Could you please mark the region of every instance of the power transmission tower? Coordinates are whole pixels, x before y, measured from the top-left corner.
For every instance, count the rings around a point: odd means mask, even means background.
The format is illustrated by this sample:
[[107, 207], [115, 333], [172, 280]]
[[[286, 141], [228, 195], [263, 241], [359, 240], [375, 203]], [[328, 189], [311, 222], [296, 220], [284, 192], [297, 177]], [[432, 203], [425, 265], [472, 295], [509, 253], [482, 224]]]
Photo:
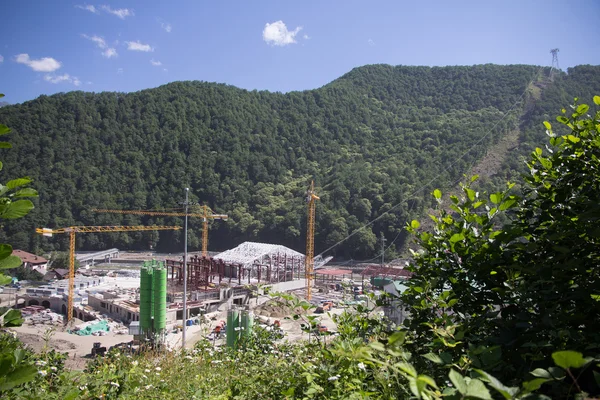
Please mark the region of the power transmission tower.
[[552, 55], [552, 65], [550, 73], [550, 77], [552, 81], [554, 77], [554, 71], [560, 69], [558, 59], [558, 54], [559, 50], [560, 49], [556, 48], [555, 49], [551, 49], [550, 52]]

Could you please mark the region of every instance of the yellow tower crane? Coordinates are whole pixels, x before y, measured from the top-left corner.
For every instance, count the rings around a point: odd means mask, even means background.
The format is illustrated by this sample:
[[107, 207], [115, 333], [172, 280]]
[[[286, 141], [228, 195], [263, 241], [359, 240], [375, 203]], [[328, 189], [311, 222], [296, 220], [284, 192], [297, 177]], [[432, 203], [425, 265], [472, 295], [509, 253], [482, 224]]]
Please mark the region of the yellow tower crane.
[[[221, 214], [215, 214], [207, 205], [201, 205], [202, 213], [188, 213], [187, 217], [199, 217], [203, 219], [202, 246], [202, 256], [208, 256], [208, 219], [217, 220], [227, 220], [229, 215]], [[108, 213], [129, 214], [143, 215], [162, 216], [186, 216], [186, 212], [178, 212], [143, 210], [122, 210], [100, 209], [93, 209], [91, 211]]]
[[45, 236], [51, 236], [54, 234], [64, 234], [68, 233], [70, 238], [69, 259], [69, 289], [67, 315], [67, 323], [72, 320], [73, 314], [74, 284], [75, 267], [74, 263], [75, 259], [75, 239], [76, 233], [89, 233], [112, 232], [152, 231], [159, 230], [178, 230], [182, 228], [178, 226], [74, 226], [72, 227], [54, 229], [46, 228], [37, 228], [35, 233], [39, 233]]
[[315, 224], [316, 202], [320, 198], [315, 194], [314, 185], [314, 181], [311, 181], [311, 185], [308, 191], [306, 200], [308, 204], [307, 231], [307, 240], [305, 262], [306, 290], [306, 298], [309, 302], [312, 297], [312, 282], [314, 270], [314, 232]]

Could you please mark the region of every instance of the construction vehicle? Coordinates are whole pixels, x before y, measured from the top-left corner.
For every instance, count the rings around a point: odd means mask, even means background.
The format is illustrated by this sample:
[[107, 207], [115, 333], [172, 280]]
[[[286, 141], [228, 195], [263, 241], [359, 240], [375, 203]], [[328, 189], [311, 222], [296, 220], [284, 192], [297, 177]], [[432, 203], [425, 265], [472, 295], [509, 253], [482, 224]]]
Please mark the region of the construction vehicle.
[[306, 200], [308, 205], [307, 228], [307, 240], [305, 260], [306, 294], [306, 300], [310, 302], [312, 295], [312, 281], [314, 278], [314, 234], [315, 224], [316, 202], [320, 198], [315, 194], [314, 185], [314, 181], [311, 181], [311, 185], [307, 192], [307, 196]]
[[107, 348], [105, 347], [101, 347], [101, 343], [99, 342], [94, 342], [91, 351], [91, 356], [93, 357], [100, 356], [104, 356], [107, 350]]
[[207, 205], [201, 205], [202, 213], [169, 212], [165, 211], [141, 210], [124, 210], [102, 209], [92, 209], [92, 211], [106, 213], [131, 214], [139, 215], [162, 216], [178, 216], [199, 217], [203, 219], [202, 246], [202, 254], [205, 258], [208, 254], [208, 219], [217, 220], [222, 220], [226, 221], [228, 219], [228, 215], [222, 214], [215, 214]]
[[68, 302], [66, 323], [70, 322], [73, 316], [74, 283], [75, 267], [75, 237], [76, 233], [90, 233], [113, 232], [151, 231], [158, 230], [178, 230], [182, 227], [174, 226], [73, 226], [71, 227], [54, 229], [46, 228], [36, 228], [36, 233], [51, 237], [54, 234], [63, 234], [68, 233], [70, 238], [69, 257], [69, 285]]

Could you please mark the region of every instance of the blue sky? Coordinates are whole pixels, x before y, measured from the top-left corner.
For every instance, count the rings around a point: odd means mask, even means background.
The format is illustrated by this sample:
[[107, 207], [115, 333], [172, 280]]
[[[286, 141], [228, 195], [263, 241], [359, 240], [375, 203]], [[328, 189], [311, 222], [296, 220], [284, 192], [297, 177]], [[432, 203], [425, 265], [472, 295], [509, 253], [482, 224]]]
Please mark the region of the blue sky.
[[6, 94], [6, 101], [16, 103], [32, 99], [40, 95], [75, 90], [95, 91], [135, 91], [181, 80], [197, 80], [221, 82], [244, 88], [286, 92], [320, 87], [358, 66], [377, 63], [412, 65], [468, 65], [485, 63], [550, 65], [551, 61], [550, 48], [560, 48], [559, 58], [561, 69], [580, 64], [600, 65], [600, 0], [577, 0], [431, 1], [356, 1], [352, 0], [288, 1], [251, 0], [239, 1], [176, 1], [156, 0], [124, 1], [2, 0], [0, 4], [0, 91]]

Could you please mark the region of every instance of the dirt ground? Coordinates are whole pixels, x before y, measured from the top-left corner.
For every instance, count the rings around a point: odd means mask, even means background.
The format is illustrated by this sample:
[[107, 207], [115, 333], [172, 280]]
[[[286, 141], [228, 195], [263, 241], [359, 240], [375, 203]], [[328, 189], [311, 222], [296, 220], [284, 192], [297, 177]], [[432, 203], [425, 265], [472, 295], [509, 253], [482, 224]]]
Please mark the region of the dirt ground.
[[[110, 332], [105, 336], [80, 336], [66, 332], [62, 327], [39, 325], [35, 326], [24, 325], [20, 327], [11, 328], [20, 340], [37, 352], [47, 349], [53, 349], [60, 352], [65, 352], [69, 354], [69, 358], [66, 363], [67, 367], [75, 369], [83, 369], [90, 359], [89, 355], [94, 342], [99, 342], [106, 348], [122, 343], [127, 343], [133, 340], [133, 336], [118, 334]], [[255, 315], [255, 325], [273, 325], [275, 320], [279, 320], [285, 336], [282, 340], [293, 342], [309, 339], [307, 334], [302, 331], [301, 326], [302, 321], [283, 317], [270, 317]], [[221, 320], [227, 321], [227, 311], [208, 313], [209, 323], [187, 327], [186, 334], [186, 348], [190, 349], [200, 340], [207, 337]], [[342, 313], [344, 308], [332, 308], [329, 313], [317, 314], [320, 324], [326, 326], [329, 331], [335, 332], [336, 327], [330, 315]], [[171, 349], [181, 348], [182, 331], [175, 333], [171, 331], [167, 336], [167, 343]], [[225, 345], [225, 338], [214, 341], [216, 346]], [[258, 305], [270, 299], [266, 297], [259, 300]], [[257, 307], [255, 302], [251, 309]]]
[[94, 342], [99, 342], [108, 348], [117, 344], [129, 342], [133, 340], [133, 335], [118, 335], [110, 332], [105, 336], [80, 336], [63, 331], [59, 328], [41, 325], [33, 326], [24, 325], [20, 327], [11, 328], [9, 329], [17, 333], [17, 337], [25, 344], [31, 347], [34, 351], [39, 352], [45, 349], [68, 353], [69, 357], [66, 363], [67, 367], [75, 369], [83, 369], [88, 360]]

